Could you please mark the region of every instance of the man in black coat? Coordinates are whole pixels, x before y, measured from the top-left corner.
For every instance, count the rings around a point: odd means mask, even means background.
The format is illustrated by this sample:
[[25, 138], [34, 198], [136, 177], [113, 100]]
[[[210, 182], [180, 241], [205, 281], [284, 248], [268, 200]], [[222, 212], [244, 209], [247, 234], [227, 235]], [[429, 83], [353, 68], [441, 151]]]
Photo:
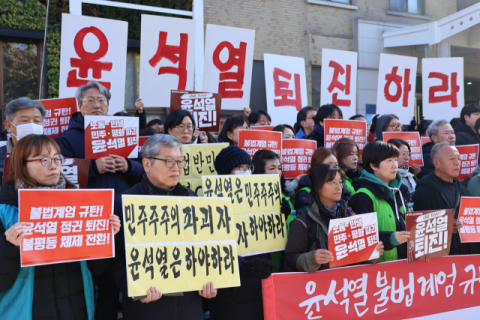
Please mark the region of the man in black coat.
[[480, 105], [475, 103], [471, 103], [464, 106], [462, 109], [460, 116], [460, 122], [458, 122], [455, 128], [456, 140], [456, 145], [465, 145], [469, 144], [469, 139], [475, 135], [475, 124], [477, 119], [480, 118]]

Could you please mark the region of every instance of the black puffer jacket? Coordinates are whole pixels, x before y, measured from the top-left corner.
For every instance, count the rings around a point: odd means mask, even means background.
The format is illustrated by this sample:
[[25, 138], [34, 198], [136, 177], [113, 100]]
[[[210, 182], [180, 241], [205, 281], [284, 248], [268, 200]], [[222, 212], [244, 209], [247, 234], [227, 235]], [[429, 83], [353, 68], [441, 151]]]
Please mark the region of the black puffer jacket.
[[324, 147], [324, 127], [318, 124], [315, 124], [315, 126], [314, 130], [310, 133], [306, 139], [313, 140], [317, 142], [317, 148], [322, 147]]
[[431, 151], [434, 145], [434, 143], [432, 142], [428, 142], [422, 146], [422, 150], [424, 163], [424, 166], [422, 167], [420, 175], [417, 177], [421, 179], [422, 177], [427, 175], [435, 171], [435, 167], [434, 167], [432, 158], [431, 157]]
[[469, 139], [475, 135], [475, 133], [473, 129], [469, 126], [467, 124], [463, 123], [460, 120], [460, 123], [459, 121], [454, 129], [454, 130], [456, 137], [456, 145], [465, 145], [469, 144]]

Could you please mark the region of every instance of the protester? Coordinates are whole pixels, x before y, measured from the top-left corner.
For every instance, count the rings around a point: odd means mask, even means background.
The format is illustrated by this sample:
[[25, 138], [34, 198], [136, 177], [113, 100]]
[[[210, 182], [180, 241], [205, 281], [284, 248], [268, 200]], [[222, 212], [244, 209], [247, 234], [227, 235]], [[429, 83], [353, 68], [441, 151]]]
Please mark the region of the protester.
[[422, 119], [418, 126], [418, 130], [420, 134], [421, 137], [428, 137], [427, 131], [429, 127], [433, 121], [434, 120], [430, 120]]
[[[226, 288], [218, 290], [217, 298], [209, 300], [210, 320], [223, 320], [227, 319], [232, 320], [243, 320], [247, 319], [256, 320], [264, 320], [262, 293], [262, 279], [266, 279], [271, 275], [272, 269], [278, 267], [272, 261], [271, 256], [269, 253], [245, 257], [238, 257], [241, 287]], [[222, 150], [217, 156], [214, 163], [216, 171], [220, 175], [249, 175], [253, 170], [253, 164], [249, 155], [242, 149], [234, 145], [230, 146]]]
[[388, 261], [407, 258], [407, 247], [406, 243], [409, 238], [410, 234], [406, 229], [405, 220], [405, 212], [410, 211], [408, 208], [411, 199], [407, 187], [402, 184], [402, 179], [398, 172], [398, 168], [397, 159], [399, 155], [399, 151], [397, 147], [391, 144], [381, 141], [375, 141], [367, 144], [363, 151], [363, 158], [364, 168], [359, 179], [354, 180], [353, 185], [356, 191], [348, 203], [356, 214], [376, 212], [378, 221], [379, 231], [379, 239], [383, 242], [385, 251], [384, 255], [380, 257], [379, 262]]
[[332, 147], [332, 151], [336, 158], [338, 162], [340, 168], [344, 171], [345, 175], [345, 187], [352, 195], [355, 191], [352, 184], [353, 179], [357, 178], [361, 175], [357, 169], [357, 165], [360, 157], [359, 152], [359, 148], [357, 144], [352, 140], [348, 138], [342, 138], [337, 140]]
[[421, 169], [421, 173], [418, 177], [420, 178], [427, 175], [431, 173], [435, 170], [432, 159], [431, 155], [431, 151], [434, 145], [443, 142], [448, 142], [451, 146], [455, 145], [456, 137], [453, 129], [447, 120], [437, 120], [432, 122], [427, 130], [427, 135], [430, 137], [431, 141], [423, 145], [422, 149], [424, 164], [423, 168]]
[[250, 113], [250, 115], [248, 115], [248, 120], [251, 126], [270, 126], [271, 122], [271, 118], [269, 114], [265, 111], [259, 110], [260, 111], [255, 111]]
[[455, 128], [458, 123], [460, 122], [460, 118], [458, 117], [454, 117], [456, 118], [452, 118], [449, 123], [451, 123], [449, 124], [453, 127], [451, 128]]
[[[156, 130], [152, 128], [148, 127], [145, 128], [140, 130], [139, 135], [140, 137], [147, 136], [151, 136], [155, 134], [157, 134]], [[160, 134], [162, 134], [161, 132]]]
[[165, 121], [165, 132], [173, 136], [179, 140], [183, 144], [192, 144], [193, 134], [195, 130], [195, 122], [192, 114], [188, 111], [180, 109], [177, 109], [170, 113], [167, 117]]
[[199, 133], [198, 142], [203, 144], [210, 143], [214, 143], [216, 142], [214, 138], [213, 137], [210, 132], [200, 131]]
[[475, 103], [471, 103], [473, 104], [468, 104], [463, 107], [461, 111], [460, 118], [460, 122], [458, 122], [454, 128], [456, 137], [456, 145], [465, 145], [469, 144], [469, 140], [475, 135], [475, 126], [476, 120], [480, 118], [480, 105]]
[[328, 104], [320, 107], [314, 119], [315, 128], [307, 137], [307, 139], [317, 141], [317, 148], [324, 146], [324, 119], [328, 118], [329, 119], [343, 119], [343, 114], [340, 108], [333, 104]]
[[461, 243], [458, 231], [462, 226], [461, 222], [457, 221], [458, 217], [461, 197], [470, 196], [467, 188], [463, 186], [457, 178], [460, 173], [461, 161], [461, 157], [458, 151], [454, 146], [447, 142], [442, 142], [434, 145], [431, 151], [431, 155], [435, 169], [435, 171], [422, 178], [417, 184], [415, 193], [413, 195], [414, 211], [418, 211], [448, 209], [455, 209], [455, 219], [452, 239], [451, 244], [450, 255], [469, 254], [476, 254], [480, 253], [477, 244]]
[[164, 132], [164, 124], [162, 120], [160, 119], [154, 119], [149, 122], [148, 122], [147, 126], [150, 128], [154, 129], [156, 132], [157, 133]]
[[296, 122], [299, 127], [297, 131], [296, 135], [298, 139], [304, 139], [313, 131], [314, 123], [314, 119], [316, 115], [318, 110], [316, 107], [311, 106], [307, 106], [303, 108], [297, 113], [297, 122]]
[[476, 120], [474, 130], [475, 128], [475, 134], [471, 137], [468, 140], [468, 144], [480, 144], [480, 118]]
[[[19, 222], [19, 206], [18, 189], [73, 189], [77, 188], [60, 171], [65, 160], [58, 145], [49, 136], [30, 134], [17, 141], [10, 158], [10, 170], [14, 179], [7, 181], [0, 191], [0, 263], [0, 318], [6, 319], [94, 319], [94, 297], [92, 275], [100, 275], [106, 270], [110, 259], [103, 259], [86, 261], [51, 264], [31, 267], [20, 267], [20, 247], [25, 234], [26, 223]], [[118, 216], [110, 215], [109, 219], [116, 235], [120, 228], [120, 220]], [[21, 136], [19, 129], [17, 137]]]
[[[329, 251], [328, 234], [330, 220], [334, 219], [354, 216], [355, 214], [342, 199], [343, 173], [340, 169], [329, 164], [322, 164], [314, 169], [312, 177], [313, 189], [308, 198], [308, 206], [299, 210], [296, 219], [292, 221], [285, 252], [285, 267], [286, 271], [308, 272], [312, 273], [329, 268], [329, 262], [334, 260], [333, 254]], [[377, 249], [383, 255], [383, 244], [379, 243]]]
[[278, 125], [273, 128], [272, 131], [281, 132], [282, 132], [282, 139], [296, 139], [295, 131], [294, 128], [287, 124], [282, 124], [284, 125]]
[[385, 115], [381, 115], [378, 119], [376, 123], [375, 135], [375, 139], [383, 141], [383, 132], [402, 131], [402, 126], [400, 122], [398, 117], [392, 114], [387, 114]]
[[224, 125], [222, 131], [219, 135], [217, 140], [219, 143], [224, 142], [228, 142], [230, 145], [234, 145], [238, 146], [239, 141], [238, 140], [238, 130], [242, 129], [245, 130], [249, 129], [249, 122], [245, 118], [238, 116], [232, 116], [227, 119]]
[[367, 138], [367, 142], [371, 142], [375, 140], [375, 136], [376, 126], [378, 119], [380, 115], [378, 114], [376, 114], [372, 119], [371, 126], [370, 124], [369, 132]]
[[411, 196], [414, 193], [417, 181], [417, 179], [415, 175], [421, 173], [421, 169], [416, 163], [409, 167], [409, 162], [411, 158], [411, 151], [410, 147], [408, 143], [402, 139], [391, 139], [387, 142], [394, 145], [399, 149], [399, 157], [397, 158], [398, 168], [398, 172], [402, 178], [402, 184], [406, 186]]

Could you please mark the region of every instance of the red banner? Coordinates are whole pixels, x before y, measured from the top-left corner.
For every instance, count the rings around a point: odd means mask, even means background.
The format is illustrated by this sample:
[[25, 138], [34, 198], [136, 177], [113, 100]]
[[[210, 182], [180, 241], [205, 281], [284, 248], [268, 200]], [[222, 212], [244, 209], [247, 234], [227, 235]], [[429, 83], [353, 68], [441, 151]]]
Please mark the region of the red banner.
[[26, 222], [25, 233], [21, 246], [21, 267], [110, 257], [114, 257], [114, 249], [113, 230], [109, 221], [109, 215], [113, 213], [113, 203], [114, 191], [105, 189], [87, 190], [36, 190], [20, 189], [19, 194], [19, 222]]
[[289, 139], [285, 140], [282, 140], [282, 165], [283, 177], [287, 179], [290, 178], [295, 178], [300, 175], [305, 173], [309, 168], [311, 163], [311, 159], [313, 154], [316, 149], [316, 141], [310, 140]]
[[464, 226], [459, 230], [461, 242], [463, 243], [468, 242], [480, 242], [480, 197], [462, 197], [458, 219]]
[[419, 132], [383, 132], [383, 140], [387, 142], [391, 139], [401, 139], [405, 141], [410, 145], [411, 155], [409, 163], [410, 166], [414, 164], [421, 166], [425, 165], [424, 164], [423, 159], [422, 146]]
[[60, 134], [68, 130], [69, 120], [73, 113], [77, 112], [77, 105], [76, 98], [63, 98], [59, 99], [55, 99], [39, 100], [45, 108], [46, 114], [43, 126], [44, 126], [44, 134], [54, 138]]
[[269, 131], [274, 130], [272, 129], [276, 126], [251, 126], [250, 129], [252, 130]]
[[138, 150], [139, 153], [142, 154], [143, 154], [143, 146], [150, 136], [141, 136], [143, 137], [139, 137]]
[[268, 149], [276, 153], [281, 157], [282, 147], [282, 132], [265, 131], [253, 130], [238, 130], [239, 138], [239, 147], [243, 149], [253, 158], [254, 154], [259, 150], [264, 149]]
[[356, 142], [360, 150], [359, 151], [360, 155], [364, 154], [363, 153], [363, 149], [367, 142], [367, 123], [364, 121], [348, 120], [328, 119], [324, 119], [324, 143], [325, 147], [330, 149], [336, 141], [342, 138], [348, 138]]
[[425, 144], [432, 141], [431, 140], [429, 137], [421, 137], [422, 143], [423, 146]]
[[[275, 273], [263, 282], [263, 299], [265, 320], [350, 319], [384, 319], [393, 320], [420, 317], [479, 306], [478, 294], [480, 287], [477, 271], [480, 266], [480, 255], [454, 256], [435, 258], [429, 262], [421, 261], [409, 265], [406, 260], [395, 261], [371, 265], [354, 266], [320, 271], [313, 274], [305, 273]], [[464, 317], [459, 319], [478, 319], [478, 312], [463, 310]], [[454, 319], [450, 316], [441, 319]]]
[[473, 145], [455, 146], [461, 155], [461, 160], [460, 175], [457, 177], [459, 180], [463, 180], [471, 176], [478, 165], [478, 159], [479, 147], [478, 143]]

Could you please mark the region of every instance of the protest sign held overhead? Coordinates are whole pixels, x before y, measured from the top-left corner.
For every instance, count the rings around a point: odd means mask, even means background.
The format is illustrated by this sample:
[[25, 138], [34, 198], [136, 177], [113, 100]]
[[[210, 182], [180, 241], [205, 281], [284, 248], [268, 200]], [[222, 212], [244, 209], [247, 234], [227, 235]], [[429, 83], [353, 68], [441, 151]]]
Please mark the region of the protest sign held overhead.
[[77, 112], [77, 103], [76, 98], [71, 98], [55, 99], [41, 100], [38, 101], [44, 106], [46, 112], [45, 119], [43, 124], [44, 130], [44, 135], [47, 135], [54, 139], [58, 135], [68, 130], [69, 122], [70, 118], [73, 113]]
[[401, 139], [408, 143], [410, 147], [411, 154], [409, 162], [409, 166], [415, 164], [419, 166], [424, 166], [423, 157], [422, 146], [419, 132], [400, 132], [394, 131], [396, 132], [383, 132], [383, 141], [388, 141], [391, 139]]
[[303, 58], [270, 54], [264, 54], [265, 80], [267, 103], [267, 110], [272, 119], [274, 125], [289, 123], [292, 119], [296, 119], [297, 114], [308, 102], [305, 69], [305, 62]]
[[172, 90], [171, 93], [170, 112], [178, 109], [187, 110], [193, 115], [194, 121], [199, 130], [203, 131], [218, 132], [219, 124], [222, 102], [222, 96], [218, 94], [204, 92], [182, 91], [178, 91]]
[[360, 156], [363, 152], [363, 149], [367, 142], [367, 123], [364, 121], [347, 120], [329, 119], [324, 119], [324, 143], [325, 147], [330, 149], [336, 141], [342, 138], [348, 138], [356, 142], [360, 150], [359, 149]]
[[199, 290], [207, 283], [212, 281], [215, 288], [239, 286], [239, 275], [233, 219], [233, 211], [230, 199], [226, 198], [217, 198], [214, 204], [210, 199], [193, 197], [136, 196], [130, 195], [123, 195], [122, 200], [125, 234], [127, 268], [128, 296], [134, 296], [145, 295], [151, 286], [162, 288], [162, 293], [166, 293]]
[[480, 242], [480, 198], [476, 197], [462, 197], [461, 200], [458, 218], [458, 221], [462, 223], [463, 225], [459, 232], [460, 238], [462, 243], [471, 242]]
[[449, 254], [453, 229], [455, 209], [449, 209], [447, 210], [435, 210], [420, 212], [407, 212], [405, 221], [406, 223], [406, 230], [410, 232], [411, 236], [407, 243], [408, 251], [408, 263], [431, 258], [445, 256]]
[[377, 213], [372, 213], [357, 215], [351, 217], [331, 219], [329, 224], [328, 241], [329, 251], [333, 254], [334, 259], [330, 264], [331, 268], [343, 266], [379, 258], [379, 254], [376, 249], [379, 241], [377, 215]]
[[259, 150], [268, 149], [276, 153], [281, 157], [282, 143], [282, 132], [265, 131], [255, 130], [238, 130], [238, 146], [247, 152], [248, 155], [253, 158], [254, 154]]
[[24, 232], [25, 236], [22, 241], [21, 248], [21, 267], [84, 260], [114, 257], [114, 247], [113, 230], [108, 217], [113, 213], [113, 205], [114, 191], [105, 189], [85, 190], [30, 190], [20, 189], [19, 194], [19, 222], [25, 222]]
[[479, 147], [478, 143], [473, 145], [469, 145], [455, 146], [461, 156], [460, 175], [459, 173], [458, 180], [463, 180], [471, 176], [474, 171], [478, 165], [478, 159]]
[[85, 159], [96, 159], [114, 154], [127, 158], [138, 158], [139, 126], [139, 119], [136, 117], [85, 116]]
[[250, 104], [250, 97], [252, 74], [253, 61], [255, 38], [255, 30], [207, 24], [206, 29], [205, 54], [203, 84], [203, 90], [220, 94], [223, 100], [223, 109], [230, 110], [241, 110]]
[[316, 149], [316, 141], [311, 140], [289, 139], [287, 140], [282, 140], [282, 155], [281, 160], [283, 177], [287, 179], [290, 178], [295, 178], [300, 175], [306, 173], [310, 166], [312, 156]]
[[346, 119], [356, 114], [357, 73], [357, 65], [358, 53], [354, 52], [328, 49], [323, 48], [322, 53], [321, 86], [320, 105], [331, 104], [335, 104], [342, 110], [343, 116]]
[[194, 64], [196, 24], [194, 20], [142, 14], [141, 20], [140, 67], [140, 93], [145, 107], [166, 107], [170, 106], [170, 98], [171, 90], [193, 90], [194, 78]]
[[120, 111], [124, 108], [126, 68], [128, 29], [128, 23], [123, 21], [90, 17], [86, 16], [62, 13], [62, 20], [60, 65], [59, 98], [70, 98], [75, 96], [77, 88], [93, 80], [97, 81], [111, 92], [108, 113], [113, 114]]

